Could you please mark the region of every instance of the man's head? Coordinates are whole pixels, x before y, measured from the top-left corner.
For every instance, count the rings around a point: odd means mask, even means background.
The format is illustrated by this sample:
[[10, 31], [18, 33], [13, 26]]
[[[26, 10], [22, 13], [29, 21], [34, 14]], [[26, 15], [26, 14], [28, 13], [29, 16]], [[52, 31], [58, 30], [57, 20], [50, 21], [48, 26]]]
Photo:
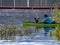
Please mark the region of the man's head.
[[48, 17], [47, 13], [46, 15], [45, 13], [44, 17]]

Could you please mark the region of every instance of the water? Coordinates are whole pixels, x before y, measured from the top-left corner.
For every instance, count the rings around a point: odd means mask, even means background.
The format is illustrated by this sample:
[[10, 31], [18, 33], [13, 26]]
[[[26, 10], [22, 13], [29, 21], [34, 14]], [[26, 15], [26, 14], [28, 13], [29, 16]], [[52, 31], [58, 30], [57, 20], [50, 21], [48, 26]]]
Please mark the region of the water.
[[[27, 29], [26, 28], [22, 30], [25, 30], [26, 29], [26, 30], [29, 30], [27, 31], [29, 33], [25, 35], [25, 34], [24, 34], [24, 36], [19, 36], [20, 35], [10, 36], [10, 38], [8, 40], [7, 39], [2, 39], [2, 38], [0, 38], [0, 45], [60, 45], [60, 42], [54, 39], [54, 37], [46, 36], [44, 35], [44, 29], [43, 28], [39, 29], [39, 31], [37, 33], [35, 32], [35, 27], [29, 27]], [[22, 29], [21, 27], [23, 26], [22, 24], [23, 21], [30, 21], [30, 22], [34, 22], [34, 20], [33, 17], [36, 14], [41, 18], [43, 16], [43, 14], [47, 13], [47, 14], [50, 14], [51, 13], [50, 10], [2, 10], [2, 12], [0, 12], [1, 14], [0, 14], [0, 24], [16, 24], [17, 28], [21, 28]], [[22, 33], [25, 33], [22, 31]], [[10, 38], [12, 38], [10, 39]], [[40, 15], [41, 14], [41, 15]], [[1, 34], [1, 33], [0, 33]], [[12, 40], [11, 39], [12, 39]]]
[[32, 35], [22, 36], [13, 36], [13, 40], [0, 40], [0, 45], [60, 45], [60, 42], [55, 40], [54, 39], [53, 37], [45, 36], [44, 35], [44, 30], [42, 28], [35, 36], [34, 33], [35, 35], [34, 31], [33, 33], [30, 34]]

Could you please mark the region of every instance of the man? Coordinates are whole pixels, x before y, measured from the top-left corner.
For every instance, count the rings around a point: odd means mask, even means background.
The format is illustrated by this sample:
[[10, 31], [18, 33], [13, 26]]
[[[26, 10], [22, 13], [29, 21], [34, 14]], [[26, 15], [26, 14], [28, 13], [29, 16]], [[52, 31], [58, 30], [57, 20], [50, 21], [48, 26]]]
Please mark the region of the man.
[[46, 14], [45, 13], [44, 18], [42, 22], [46, 24], [51, 24], [53, 21], [51, 17], [50, 17]]
[[[51, 19], [53, 18], [49, 17], [46, 13], [44, 16], [44, 18], [42, 22], [45, 24], [49, 24], [56, 23]], [[47, 36], [48, 32], [51, 31], [53, 27], [44, 27], [45, 36]]]

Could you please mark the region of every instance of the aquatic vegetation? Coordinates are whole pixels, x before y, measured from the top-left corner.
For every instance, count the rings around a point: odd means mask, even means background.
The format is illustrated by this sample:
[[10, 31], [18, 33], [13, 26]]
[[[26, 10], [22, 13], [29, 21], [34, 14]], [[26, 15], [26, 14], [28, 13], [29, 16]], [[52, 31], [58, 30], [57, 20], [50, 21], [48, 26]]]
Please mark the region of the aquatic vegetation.
[[54, 33], [54, 35], [57, 40], [60, 40], [60, 26], [59, 25], [55, 28]]
[[52, 19], [58, 23], [60, 23], [60, 9], [59, 11], [58, 6], [55, 6], [53, 10], [53, 14], [54, 13], [52, 17]]
[[54, 38], [55, 39], [59, 41], [60, 41], [60, 25], [56, 25], [58, 26], [56, 27], [55, 28], [53, 31], [49, 32], [49, 36], [53, 36]]
[[[58, 6], [55, 6], [53, 11], [54, 15], [53, 14], [52, 18], [56, 23], [60, 23], [60, 9], [59, 11]], [[60, 25], [57, 25], [57, 28], [56, 26], [53, 32], [52, 31], [53, 34], [52, 35], [56, 38], [54, 39], [60, 40]]]
[[[12, 39], [10, 40], [14, 39], [13, 36], [24, 36], [31, 35], [33, 32], [33, 27], [20, 27], [20, 28], [15, 25], [5, 24], [4, 24], [0, 26], [0, 39], [7, 39], [5, 40]], [[39, 32], [38, 29], [37, 31]], [[34, 33], [35, 33], [35, 32], [34, 31]]]
[[48, 34], [51, 38], [53, 36], [54, 39], [60, 41], [60, 25], [58, 25], [55, 27], [56, 28], [51, 31], [50, 30]]
[[1, 26], [0, 27], [0, 39], [9, 39], [13, 36], [16, 36], [17, 34], [21, 35], [22, 33], [21, 34], [22, 29], [16, 27], [16, 25], [12, 25], [6, 24], [8, 25], [5, 24]]

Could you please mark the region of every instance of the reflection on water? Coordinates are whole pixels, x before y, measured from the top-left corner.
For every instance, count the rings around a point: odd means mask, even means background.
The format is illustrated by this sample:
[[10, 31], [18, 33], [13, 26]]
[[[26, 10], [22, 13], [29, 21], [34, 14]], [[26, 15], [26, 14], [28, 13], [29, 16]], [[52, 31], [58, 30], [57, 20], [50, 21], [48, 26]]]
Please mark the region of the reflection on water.
[[7, 39], [6, 40], [12, 39], [16, 36], [28, 36], [33, 34], [31, 33], [35, 33], [34, 32], [32, 27], [18, 27], [15, 25], [3, 24], [4, 25], [0, 25], [0, 39], [5, 39], [3, 40]]
[[18, 27], [15, 25], [3, 24], [4, 25], [0, 25], [0, 40], [6, 40], [19, 41], [24, 41], [22, 42], [27, 41], [29, 42], [34, 41], [42, 41], [40, 40], [44, 41], [49, 40], [47, 41], [51, 40], [55, 40], [54, 39], [53, 37], [45, 36], [44, 35], [44, 29], [42, 28], [37, 29], [34, 27]]
[[[51, 14], [50, 10], [19, 10], [11, 9], [13, 10], [7, 9], [8, 10], [4, 9], [6, 10], [1, 10], [0, 15], [0, 24], [3, 24], [1, 25], [0, 26], [0, 42], [2, 40], [6, 42], [7, 40], [8, 42], [7, 43], [11, 42], [10, 41], [14, 42], [15, 45], [16, 45], [15, 42], [40, 42], [38, 43], [43, 42], [43, 43], [48, 42], [46, 43], [52, 42], [53, 44], [56, 40], [55, 41], [54, 36], [50, 37], [48, 33], [48, 36], [45, 36], [44, 33], [44, 29], [42, 28], [38, 28], [38, 29], [35, 27], [23, 27], [21, 23], [24, 21], [34, 22], [33, 16], [34, 18], [37, 13], [38, 17], [42, 18], [39, 20], [42, 20], [44, 14], [49, 13], [47, 14]], [[1, 42], [3, 43], [5, 42]], [[33, 45], [35, 45], [34, 43]], [[60, 33], [59, 32], [59, 34], [60, 34]], [[6, 44], [4, 44], [4, 45], [5, 45]], [[17, 43], [17, 45], [18, 45], [18, 44]], [[39, 43], [39, 45], [40, 45], [40, 44]], [[49, 45], [50, 45], [51, 44], [49, 44]]]

